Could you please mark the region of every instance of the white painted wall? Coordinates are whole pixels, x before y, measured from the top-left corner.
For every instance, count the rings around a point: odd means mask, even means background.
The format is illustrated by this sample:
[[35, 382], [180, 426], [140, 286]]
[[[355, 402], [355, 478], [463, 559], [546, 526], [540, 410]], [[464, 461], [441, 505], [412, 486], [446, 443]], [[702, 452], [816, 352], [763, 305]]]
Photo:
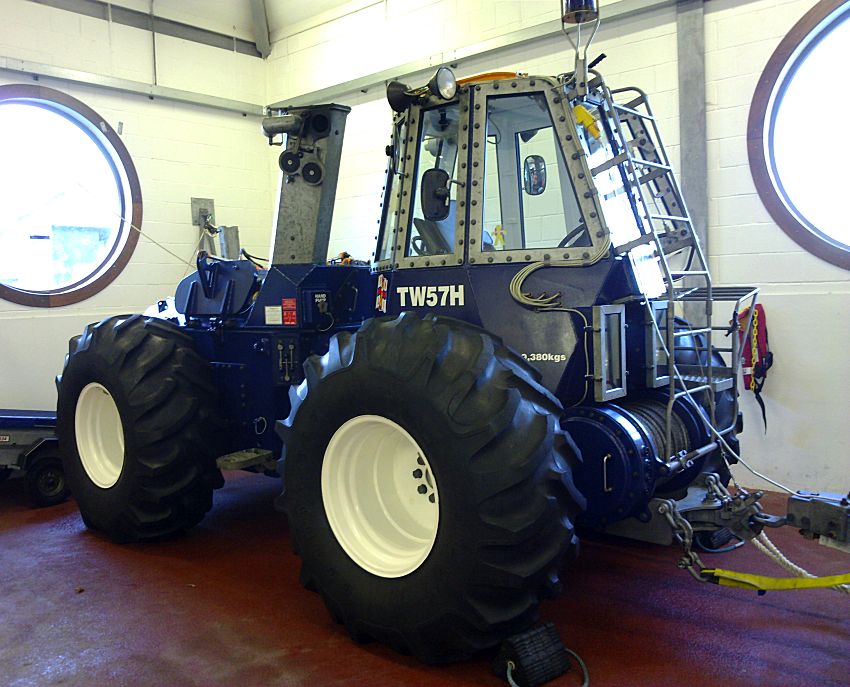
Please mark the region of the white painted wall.
[[558, 4], [548, 0], [384, 0], [386, 1], [352, 3], [348, 14], [328, 13], [329, 20], [316, 25], [308, 21], [273, 32], [274, 46], [269, 62], [270, 96], [273, 101], [311, 91], [416, 60], [430, 58], [432, 65], [453, 60], [455, 48], [473, 44], [517, 29], [558, 18]]
[[[150, 241], [156, 241], [189, 262], [194, 257], [199, 233], [191, 224], [190, 197], [210, 197], [216, 201], [216, 223], [239, 226], [242, 244], [250, 251], [263, 256], [267, 248], [273, 201], [270, 155], [257, 118], [191, 105], [186, 105], [43, 78], [39, 83], [65, 92], [89, 105], [116, 129], [123, 122], [122, 139], [133, 158], [141, 184], [144, 212], [141, 237], [130, 263], [112, 284], [91, 299], [74, 305], [48, 309], [24, 307], [0, 300], [0, 407], [49, 409], [55, 406], [54, 376], [60, 371], [69, 338], [81, 331], [84, 325], [112, 314], [139, 312], [173, 291], [189, 267]], [[0, 55], [151, 83], [153, 72], [150, 33], [19, 0], [0, 0]], [[265, 65], [261, 60], [167, 37], [157, 37], [158, 84], [259, 103], [265, 101]], [[0, 69], [0, 83], [28, 83], [25, 76]]]
[[[850, 274], [803, 252], [773, 224], [755, 192], [747, 165], [745, 131], [749, 104], [758, 77], [777, 43], [816, 0], [713, 0], [706, 4], [706, 41], [711, 261], [717, 283], [752, 283], [762, 285], [776, 362], [765, 392], [770, 424], [768, 435], [761, 433], [758, 409], [746, 394], [747, 431], [743, 435], [744, 453], [754, 465], [792, 486], [837, 487], [850, 475], [850, 430], [848, 422], [850, 363], [844, 353], [850, 297]], [[557, 18], [552, 0], [353, 0], [341, 3], [321, 1], [314, 16], [270, 12], [275, 50], [266, 62], [172, 39], [158, 38], [158, 83], [252, 102], [273, 102], [414, 61], [436, 64], [455, 59], [457, 49]], [[112, 122], [124, 121], [124, 138], [137, 164], [145, 199], [145, 230], [190, 257], [196, 236], [188, 223], [188, 196], [198, 195], [216, 198], [219, 222], [240, 224], [245, 245], [263, 255], [267, 248], [277, 176], [274, 158], [256, 132], [257, 122], [206, 109], [116, 95], [94, 88], [66, 87]], [[170, 291], [185, 269], [143, 239], [130, 266], [109, 289], [83, 304], [47, 311], [0, 304], [0, 405], [49, 407], [53, 404], [52, 376], [59, 366], [66, 339], [85, 323], [108, 313], [138, 310]], [[104, 23], [17, 0], [0, 0], [0, 54], [143, 81], [151, 80], [150, 35], [122, 26], [104, 31]], [[347, 250], [360, 258], [371, 258], [386, 161], [383, 150], [389, 135], [390, 114], [381, 88], [341, 99], [354, 107], [348, 122], [329, 254]], [[675, 163], [679, 144], [675, 10], [668, 8], [604, 25], [591, 52], [609, 54], [601, 68], [612, 86], [635, 85], [649, 92]], [[522, 48], [506, 48], [490, 59], [463, 59], [456, 68], [459, 77], [500, 68], [555, 75], [572, 67], [571, 53], [561, 38], [550, 38]], [[236, 35], [247, 36], [243, 15], [224, 13], [202, 24], [221, 31], [231, 22]], [[191, 21], [197, 2], [175, 18]], [[742, 483], [754, 486], [760, 482], [739, 471]]]
[[[748, 165], [745, 137], [749, 107], [757, 81], [770, 55], [791, 27], [815, 4], [815, 0], [765, 0], [743, 3], [733, 0], [714, 0], [706, 5], [706, 44], [711, 264], [715, 279], [721, 283], [752, 283], [760, 285], [768, 318], [771, 347], [777, 356], [764, 391], [769, 423], [768, 434], [762, 433], [760, 411], [749, 393], [743, 394], [747, 431], [741, 436], [744, 454], [771, 476], [794, 487], [847, 488], [850, 471], [850, 386], [850, 359], [846, 353], [850, 327], [850, 273], [806, 253], [774, 224], [755, 191]], [[742, 475], [744, 483], [761, 483]]]

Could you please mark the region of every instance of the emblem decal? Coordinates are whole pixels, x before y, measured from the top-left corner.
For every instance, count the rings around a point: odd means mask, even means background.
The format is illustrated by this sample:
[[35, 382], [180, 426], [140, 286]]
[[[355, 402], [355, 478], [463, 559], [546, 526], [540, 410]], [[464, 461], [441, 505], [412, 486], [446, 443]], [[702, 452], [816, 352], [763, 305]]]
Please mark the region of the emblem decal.
[[387, 306], [388, 284], [387, 278], [383, 274], [378, 277], [376, 300], [375, 309], [381, 312], [386, 313]]

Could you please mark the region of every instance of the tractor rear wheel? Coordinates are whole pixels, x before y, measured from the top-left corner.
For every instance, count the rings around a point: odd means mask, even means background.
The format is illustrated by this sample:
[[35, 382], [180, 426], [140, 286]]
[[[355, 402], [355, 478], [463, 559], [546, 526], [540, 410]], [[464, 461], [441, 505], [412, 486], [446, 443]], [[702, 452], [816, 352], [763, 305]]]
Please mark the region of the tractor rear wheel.
[[223, 485], [221, 474], [215, 465], [218, 422], [215, 403], [216, 393], [207, 363], [194, 351], [191, 338], [168, 322], [136, 315], [110, 318], [86, 328], [82, 335], [71, 340], [62, 375], [58, 379], [57, 431], [66, 476], [87, 527], [102, 531], [116, 541], [123, 542], [165, 537], [197, 524], [211, 507], [213, 489]]
[[497, 339], [481, 329], [451, 319], [404, 313], [396, 319], [369, 320], [356, 334], [335, 334], [326, 355], [305, 361], [306, 382], [291, 392], [292, 413], [278, 428], [284, 440], [284, 499], [296, 550], [302, 557], [302, 583], [320, 592], [331, 614], [357, 640], [376, 639], [431, 664], [464, 659], [530, 626], [536, 620], [539, 600], [560, 590], [558, 571], [564, 559], [578, 551], [572, 522], [583, 500], [572, 482], [572, 470], [579, 458], [572, 440], [559, 429], [560, 403], [538, 383], [535, 371]]

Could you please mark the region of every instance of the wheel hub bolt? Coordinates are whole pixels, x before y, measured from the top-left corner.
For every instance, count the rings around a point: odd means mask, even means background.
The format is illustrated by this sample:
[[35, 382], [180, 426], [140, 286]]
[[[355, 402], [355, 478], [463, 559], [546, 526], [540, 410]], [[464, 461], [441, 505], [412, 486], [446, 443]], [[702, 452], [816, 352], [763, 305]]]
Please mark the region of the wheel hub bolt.
[[424, 495], [428, 491], [426, 486], [424, 485], [419, 485], [417, 489], [418, 493], [419, 493]]
[[413, 471], [413, 477], [418, 479], [422, 478], [423, 474], [423, 472], [421, 469], [417, 469]]

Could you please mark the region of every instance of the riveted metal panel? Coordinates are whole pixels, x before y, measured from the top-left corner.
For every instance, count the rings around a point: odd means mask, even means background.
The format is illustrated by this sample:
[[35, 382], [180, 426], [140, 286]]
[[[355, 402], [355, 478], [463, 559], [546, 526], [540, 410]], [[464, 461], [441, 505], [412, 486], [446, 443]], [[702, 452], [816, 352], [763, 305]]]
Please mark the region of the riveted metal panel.
[[[459, 107], [458, 142], [458, 155], [453, 182], [458, 182], [457, 206], [454, 244], [452, 254], [420, 256], [404, 256], [405, 248], [412, 225], [413, 198], [416, 192], [418, 147], [421, 138], [424, 112], [442, 104], [451, 105], [454, 101], [445, 101], [437, 97], [429, 97], [420, 104], [408, 109], [409, 118], [404, 153], [402, 195], [394, 249], [393, 263], [399, 270], [421, 267], [448, 267], [463, 264], [466, 245], [465, 231], [467, 222], [470, 155], [470, 144], [467, 125], [470, 108], [470, 88], [463, 88], [459, 93], [457, 102]], [[377, 269], [385, 269], [386, 260], [381, 262]]]
[[488, 98], [518, 94], [542, 94], [546, 99], [556, 135], [564, 155], [567, 170], [575, 190], [580, 211], [587, 227], [592, 243], [587, 247], [515, 249], [484, 252], [480, 241], [470, 245], [469, 262], [489, 264], [507, 263], [556, 262], [564, 266], [585, 266], [595, 264], [609, 252], [610, 237], [582, 147], [575, 133], [576, 125], [572, 110], [560, 84], [552, 77], [533, 77], [491, 81], [475, 85], [472, 100], [473, 110], [472, 125], [474, 132], [483, 132], [472, 143], [471, 163], [472, 167], [470, 201], [470, 230], [477, 237], [483, 225], [483, 210], [485, 163], [485, 148]]
[[[593, 352], [594, 368], [593, 372], [594, 390], [594, 397], [597, 402], [603, 402], [626, 396], [627, 392], [626, 343], [625, 329], [626, 323], [625, 304], [616, 304], [593, 306]], [[616, 315], [618, 319], [618, 328], [615, 338], [616, 351], [609, 349], [608, 343], [609, 315]], [[617, 386], [609, 385], [605, 375], [605, 368], [616, 363], [621, 384]]]

